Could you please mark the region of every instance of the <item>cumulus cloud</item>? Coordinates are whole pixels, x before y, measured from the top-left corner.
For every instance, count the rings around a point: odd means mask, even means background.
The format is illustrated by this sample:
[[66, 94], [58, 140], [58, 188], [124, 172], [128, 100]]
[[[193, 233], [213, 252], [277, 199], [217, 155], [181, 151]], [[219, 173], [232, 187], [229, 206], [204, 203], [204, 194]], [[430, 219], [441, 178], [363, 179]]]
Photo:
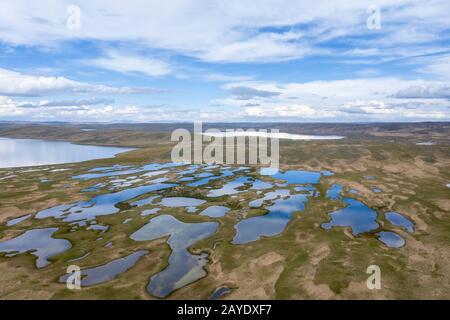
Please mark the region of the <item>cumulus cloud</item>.
[[[91, 66], [121, 73], [134, 73], [154, 77], [173, 75], [180, 79], [232, 82], [222, 87], [230, 94], [227, 98], [216, 99], [214, 107], [221, 106], [219, 110], [201, 109], [182, 112], [164, 108], [151, 110], [129, 103], [119, 107], [106, 102], [80, 100], [27, 102], [2, 98], [0, 110], [3, 114], [30, 115], [34, 117], [70, 117], [90, 119], [116, 118], [165, 119], [246, 119], [253, 117], [268, 119], [272, 116], [282, 119], [364, 119], [368, 118], [390, 120], [401, 118], [448, 118], [448, 102], [449, 96], [450, 62], [448, 54], [449, 4], [448, 0], [434, 0], [431, 6], [419, 0], [377, 0], [382, 16], [382, 29], [374, 31], [366, 27], [367, 7], [373, 4], [372, 0], [348, 1], [315, 0], [313, 7], [308, 0], [262, 0], [257, 4], [238, 0], [198, 1], [176, 0], [170, 2], [136, 0], [108, 2], [104, 0], [77, 0], [82, 15], [81, 30], [71, 30], [66, 27], [66, 8], [74, 3], [69, 0], [44, 0], [37, 2], [19, 0], [3, 4], [0, 13], [0, 39], [5, 48], [14, 51], [35, 46], [45, 50], [56, 49], [65, 59], [56, 65], [60, 67], [74, 56]], [[0, 68], [0, 94], [9, 97], [83, 94], [89, 96], [161, 92], [161, 90], [147, 87], [125, 87], [82, 82], [63, 77], [35, 76]], [[284, 62], [299, 59], [318, 54], [336, 63], [325, 79], [331, 79], [337, 73], [340, 80], [295, 82], [255, 81], [273, 76], [282, 79], [291, 79], [298, 74], [301, 79], [321, 79], [322, 68], [315, 74], [308, 68], [282, 74], [290, 65], [284, 63], [278, 72], [272, 72], [276, 67], [259, 69], [258, 63], [273, 63]], [[414, 55], [422, 58], [414, 66], [416, 73], [405, 73], [403, 79], [411, 79], [419, 74], [439, 81], [409, 80], [378, 76], [401, 69], [379, 64], [374, 68], [375, 62], [391, 63], [396, 60], [409, 63]], [[341, 79], [354, 65], [345, 64], [346, 70], [340, 69], [346, 62], [360, 65], [355, 73], [358, 78]], [[65, 55], [68, 49], [83, 49], [86, 43], [95, 44], [84, 53]], [[237, 70], [244, 70], [254, 76], [248, 77], [225, 74]], [[204, 71], [195, 73], [187, 67], [178, 65], [187, 62]], [[100, 56], [94, 56], [98, 50], [104, 50]], [[229, 63], [240, 63], [235, 66], [222, 66]], [[313, 58], [313, 62], [323, 63], [321, 59]], [[419, 100], [434, 100], [430, 104]], [[187, 99], [186, 104], [198, 102]], [[186, 71], [186, 76], [178, 71]]]
[[[450, 102], [444, 99], [427, 99], [432, 97], [437, 98], [443, 98], [445, 91], [434, 90], [433, 95], [429, 92], [418, 94], [408, 88], [422, 87], [445, 88], [445, 83], [419, 80], [405, 80], [394, 78], [364, 78], [356, 79], [306, 82], [302, 83], [249, 82], [230, 84], [223, 88], [230, 90], [230, 97], [216, 101], [232, 108], [242, 107], [244, 116], [261, 120], [311, 121], [348, 121], [363, 120], [396, 121], [404, 119], [417, 120], [421, 119], [434, 120], [450, 119]], [[241, 96], [233, 93], [230, 89], [243, 87], [250, 94]], [[268, 94], [261, 100], [258, 95], [252, 95], [251, 92], [277, 92], [276, 96]], [[242, 98], [249, 101], [242, 106]]]
[[256, 106], [238, 107], [232, 110], [214, 109], [203, 109], [177, 108], [164, 105], [145, 106], [133, 105], [94, 105], [24, 108], [23, 106], [26, 102], [0, 96], [0, 115], [1, 119], [24, 120], [51, 120], [74, 121], [130, 121], [134, 122], [161, 121], [178, 121], [182, 119], [186, 121], [202, 120], [207, 121], [297, 121], [306, 122], [317, 121], [342, 122], [358, 120], [375, 121], [398, 121], [409, 120], [413, 121], [434, 120], [450, 120], [450, 111], [449, 104], [437, 104], [433, 102], [402, 102], [396, 99], [388, 101], [364, 100], [350, 101], [342, 105], [332, 105], [325, 107], [301, 104], [263, 104]]
[[0, 68], [0, 95], [7, 96], [36, 96], [62, 94], [77, 93], [115, 94], [127, 94], [150, 93], [160, 92], [163, 90], [147, 87], [114, 87], [75, 81], [64, 77], [49, 77], [28, 75], [13, 71]]
[[[187, 117], [194, 119], [199, 117], [198, 111], [186, 110], [171, 110], [162, 106], [112, 105], [90, 104], [92, 105], [76, 105], [77, 103], [69, 105], [50, 107], [44, 107], [47, 103], [53, 105], [62, 105], [66, 103], [50, 102], [30, 103], [9, 98], [11, 97], [0, 96], [0, 117], [4, 119], [23, 120], [51, 120], [74, 121], [165, 121]], [[89, 101], [94, 104], [94, 99]], [[25, 107], [33, 104], [33, 107]]]
[[394, 94], [394, 97], [399, 98], [409, 98], [432, 99], [450, 99], [450, 84], [425, 84], [423, 85], [418, 85], [409, 87], [403, 90], [401, 90]]

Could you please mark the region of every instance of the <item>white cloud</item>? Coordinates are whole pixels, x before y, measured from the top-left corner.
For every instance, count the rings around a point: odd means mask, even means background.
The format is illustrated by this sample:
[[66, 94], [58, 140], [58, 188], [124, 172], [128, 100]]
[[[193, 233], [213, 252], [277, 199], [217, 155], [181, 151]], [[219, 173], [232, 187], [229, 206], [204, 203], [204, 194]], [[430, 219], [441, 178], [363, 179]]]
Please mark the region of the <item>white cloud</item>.
[[114, 102], [114, 99], [94, 98], [88, 99], [73, 99], [53, 101], [44, 100], [39, 102], [22, 102], [17, 106], [20, 108], [51, 108], [72, 107], [79, 107], [96, 105], [103, 104], [110, 104]]
[[[342, 121], [366, 120], [393, 121], [405, 119], [413, 120], [417, 119], [436, 120], [450, 119], [450, 103], [446, 98], [444, 90], [449, 85], [442, 82], [433, 82], [421, 80], [405, 80], [394, 78], [362, 78], [357, 79], [326, 81], [316, 81], [300, 83], [252, 82], [242, 82], [228, 84], [222, 88], [229, 90], [233, 88], [245, 88], [245, 92], [249, 93], [246, 97], [244, 105], [242, 97], [231, 92], [231, 96], [225, 99], [219, 99], [214, 102], [233, 108], [241, 107], [242, 115], [262, 120], [309, 121], [307, 120]], [[263, 100], [256, 94], [250, 94], [261, 92], [276, 92], [276, 95], [266, 95]], [[424, 92], [410, 89], [418, 88], [440, 88], [438, 89]]]
[[[136, 0], [123, 1], [87, 0], [75, 1], [81, 10], [81, 30], [66, 29], [67, 7], [74, 2], [70, 0], [44, 0], [36, 2], [21, 0], [2, 4], [0, 15], [0, 37], [5, 43], [50, 46], [62, 40], [83, 39], [106, 41], [129, 41], [150, 48], [170, 50], [180, 54], [215, 62], [253, 62], [276, 61], [301, 57], [315, 52], [319, 46], [323, 48], [328, 41], [342, 37], [359, 36], [353, 41], [361, 47], [353, 53], [357, 55], [373, 54], [369, 48], [377, 48], [380, 54], [387, 48], [394, 50], [402, 42], [401, 51], [405, 46], [419, 44], [428, 47], [430, 40], [445, 39], [450, 25], [448, 15], [450, 4], [447, 0], [432, 0], [426, 3], [419, 0], [378, 0], [375, 4], [381, 7], [382, 29], [375, 32], [366, 28], [367, 7], [374, 4], [373, 0], [343, 1], [315, 0], [313, 5], [308, 0], [263, 0], [256, 3], [237, 0], [220, 0], [212, 2], [207, 0], [175, 0], [168, 2]], [[165, 69], [157, 64], [147, 72], [161, 74]], [[370, 40], [360, 35], [374, 35]], [[297, 26], [307, 26], [305, 31]]]
[[290, 32], [281, 34], [269, 33], [260, 34], [252, 38], [218, 46], [198, 56], [207, 62], [264, 62], [288, 60], [296, 58], [300, 58], [311, 51], [308, 47], [292, 41], [301, 39], [301, 34]]
[[432, 60], [430, 61], [424, 66], [418, 69], [418, 71], [423, 73], [430, 74], [436, 76], [441, 79], [450, 80], [450, 56], [445, 56], [443, 57], [436, 57]]
[[399, 91], [393, 95], [397, 98], [404, 98], [435, 99], [450, 99], [450, 84], [446, 83], [431, 83], [427, 84], [412, 86], [407, 88]]
[[279, 117], [283, 118], [290, 117], [303, 118], [307, 118], [315, 116], [316, 117], [320, 116], [318, 112], [312, 108], [308, 106], [304, 105], [291, 105], [289, 106], [273, 106], [269, 108], [265, 107], [257, 107], [259, 106], [251, 107], [246, 107], [245, 112], [248, 116], [261, 117]]
[[252, 79], [252, 77], [250, 76], [246, 76], [230, 75], [219, 73], [207, 73], [201, 77], [205, 80], [209, 81], [228, 82], [233, 82], [248, 81]]
[[135, 55], [128, 55], [115, 51], [107, 51], [107, 57], [89, 60], [86, 63], [105, 69], [123, 73], [132, 72], [136, 72], [145, 74], [149, 76], [161, 76], [166, 75], [172, 72], [171, 67], [165, 62], [160, 60], [149, 58], [142, 57]]
[[0, 68], [0, 95], [9, 96], [36, 96], [60, 94], [81, 93], [112, 94], [154, 93], [162, 91], [159, 89], [144, 87], [116, 87], [80, 82], [68, 79], [64, 77], [48, 77], [28, 75], [13, 71]]
[[320, 107], [312, 105], [298, 104], [266, 103], [260, 106], [234, 107], [230, 109], [183, 109], [166, 106], [109, 105], [85, 105], [79, 106], [75, 104], [71, 106], [27, 108], [23, 107], [26, 102], [0, 96], [0, 115], [1, 119], [23, 120], [97, 121], [101, 122], [120, 121], [142, 122], [155, 121], [192, 121], [200, 119], [204, 121], [281, 121], [290, 122], [294, 121], [309, 122], [317, 121], [322, 122], [371, 121], [397, 121], [450, 120], [450, 110], [448, 101], [436, 101], [424, 100], [420, 101], [414, 100], [392, 99], [387, 101], [371, 100], [355, 100], [339, 105], [330, 105], [326, 107]]

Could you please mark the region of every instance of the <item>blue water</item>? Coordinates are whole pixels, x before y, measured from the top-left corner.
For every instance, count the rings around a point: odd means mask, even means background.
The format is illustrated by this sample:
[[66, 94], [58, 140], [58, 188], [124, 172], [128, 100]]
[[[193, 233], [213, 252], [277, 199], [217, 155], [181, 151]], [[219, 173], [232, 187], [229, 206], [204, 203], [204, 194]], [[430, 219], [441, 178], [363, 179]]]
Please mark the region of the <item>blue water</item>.
[[193, 212], [198, 211], [196, 207], [205, 203], [207, 202], [204, 200], [194, 198], [182, 197], [165, 197], [167, 198], [163, 198], [159, 204], [163, 206], [170, 207], [185, 207], [187, 208], [187, 212]]
[[233, 171], [229, 170], [224, 170], [220, 175], [216, 176], [212, 176], [200, 179], [194, 182], [188, 184], [188, 186], [192, 187], [196, 187], [204, 185], [209, 183], [210, 181], [224, 178], [229, 177], [234, 175]]
[[[175, 163], [172, 162], [163, 164], [155, 163], [148, 164], [138, 168], [134, 168], [125, 170], [119, 170], [122, 168], [129, 168], [129, 166], [122, 166], [117, 170], [98, 170], [103, 168], [94, 168], [92, 172], [95, 173], [89, 173], [73, 176], [72, 179], [77, 179], [86, 180], [98, 178], [126, 175], [141, 173], [149, 171], [155, 171], [163, 169], [175, 167], [185, 165], [184, 163]], [[97, 172], [100, 171], [100, 173]]]
[[333, 184], [330, 189], [327, 190], [326, 194], [329, 199], [333, 200], [337, 200], [341, 198], [342, 189], [343, 189], [341, 185], [337, 184]]
[[227, 213], [231, 210], [230, 209], [226, 207], [222, 206], [210, 206], [201, 212], [200, 215], [202, 215], [216, 218], [218, 217], [222, 217]]
[[322, 224], [322, 228], [329, 229], [333, 227], [351, 227], [353, 235], [357, 235], [361, 233], [368, 232], [372, 230], [376, 229], [380, 226], [376, 221], [377, 217], [377, 213], [373, 210], [368, 207], [360, 201], [350, 198], [344, 198], [343, 200], [347, 205], [346, 207], [337, 211], [330, 213], [331, 219], [329, 222]]
[[287, 181], [288, 184], [316, 184], [320, 181], [321, 174], [320, 172], [316, 172], [297, 170], [290, 170], [283, 172], [278, 171], [277, 173], [273, 174], [274, 170], [271, 168], [261, 168], [261, 175], [270, 175], [272, 178]]
[[227, 287], [223, 286], [224, 287], [220, 287], [215, 290], [208, 299], [212, 300], [216, 300], [219, 299], [225, 295], [231, 292], [231, 289]]
[[[81, 286], [90, 286], [102, 283], [107, 282], [113, 279], [132, 268], [138, 261], [142, 256], [146, 255], [150, 251], [144, 250], [139, 250], [125, 257], [114, 260], [106, 264], [100, 266], [87, 269], [81, 270]], [[67, 274], [60, 277], [59, 281], [62, 283], [65, 283], [71, 274]]]
[[106, 172], [113, 171], [117, 170], [126, 169], [130, 167], [130, 166], [121, 165], [117, 164], [114, 165], [106, 167], [100, 167], [94, 168], [89, 170], [89, 172], [101, 172], [99, 171]]
[[142, 211], [141, 216], [144, 216], [156, 214], [162, 209], [160, 208], [152, 208], [154, 209], [150, 209]]
[[382, 242], [387, 246], [391, 248], [397, 248], [401, 247], [405, 244], [405, 240], [399, 235], [396, 233], [388, 231], [382, 231], [377, 234], [378, 235], [378, 239]]
[[257, 199], [250, 202], [249, 205], [251, 207], [260, 207], [263, 205], [264, 201], [268, 201], [286, 197], [290, 195], [290, 191], [287, 189], [277, 189], [277, 190], [269, 192], [266, 193], [263, 198]]
[[130, 203], [130, 205], [139, 207], [142, 206], [152, 204], [152, 202], [156, 199], [160, 197], [159, 195], [155, 195], [157, 196], [152, 196], [142, 199], [135, 201]]
[[203, 173], [195, 174], [194, 177], [197, 178], [204, 178], [212, 176], [214, 176], [214, 174], [210, 172], [201, 172]]
[[14, 219], [8, 220], [6, 224], [8, 227], [11, 226], [15, 225], [31, 217], [32, 215], [30, 214], [28, 214]]
[[169, 265], [160, 272], [152, 276], [147, 289], [150, 294], [159, 297], [165, 297], [175, 290], [206, 276], [206, 272], [203, 267], [207, 264], [207, 254], [193, 255], [187, 249], [199, 241], [213, 235], [216, 231], [219, 224], [217, 222], [187, 223], [178, 220], [174, 217], [169, 215], [162, 215], [152, 219], [152, 220], [130, 236], [134, 241], [148, 241], [169, 236], [167, 242], [172, 251], [169, 260]]
[[396, 226], [402, 227], [410, 233], [414, 233], [414, 226], [413, 222], [406, 217], [396, 212], [389, 212], [385, 213], [385, 218], [392, 224]]
[[43, 229], [35, 229], [29, 230], [17, 237], [0, 243], [0, 252], [7, 253], [9, 258], [19, 254], [28, 252], [37, 257], [36, 262], [36, 268], [42, 268], [50, 264], [49, 258], [51, 258], [66, 251], [71, 248], [71, 244], [68, 240], [52, 238], [52, 236], [59, 228], [47, 228]]
[[107, 147], [101, 146], [79, 145], [61, 141], [51, 141], [28, 139], [18, 139], [4, 138], [0, 137], [0, 168], [20, 167], [68, 163], [77, 162], [103, 158], [109, 158], [119, 153], [129, 151], [135, 149], [129, 148]]
[[93, 219], [97, 216], [108, 215], [119, 212], [119, 209], [115, 205], [121, 202], [132, 199], [141, 195], [154, 191], [162, 190], [176, 186], [176, 184], [151, 184], [128, 189], [113, 193], [99, 195], [88, 201], [83, 201], [71, 204], [65, 204], [40, 211], [36, 216], [36, 218], [41, 219], [49, 217], [53, 217], [68, 222], [79, 220], [88, 220]]
[[237, 190], [237, 189], [244, 186], [244, 185], [249, 184], [252, 182], [251, 178], [244, 176], [242, 176], [228, 182], [220, 188], [218, 189], [214, 189], [209, 192], [207, 196], [210, 197], [218, 197], [226, 195], [231, 195], [236, 194], [243, 191]]
[[291, 196], [287, 199], [279, 199], [275, 201], [273, 205], [270, 206], [266, 209], [270, 212], [264, 215], [252, 217], [242, 220], [235, 225], [236, 234], [232, 242], [234, 244], [242, 244], [257, 240], [264, 236], [268, 237], [277, 235], [283, 232], [291, 218], [294, 212], [304, 210], [305, 204], [307, 201], [307, 195], [303, 194], [298, 194]]
[[382, 190], [376, 187], [373, 187], [372, 190], [374, 193], [381, 193], [382, 191]]
[[268, 182], [257, 179], [253, 182], [252, 181], [252, 185], [251, 189], [256, 190], [262, 190], [269, 189], [273, 187], [273, 184], [272, 184]]
[[297, 186], [299, 187], [295, 187], [294, 190], [298, 192], [311, 192], [316, 191], [316, 188], [312, 186]]

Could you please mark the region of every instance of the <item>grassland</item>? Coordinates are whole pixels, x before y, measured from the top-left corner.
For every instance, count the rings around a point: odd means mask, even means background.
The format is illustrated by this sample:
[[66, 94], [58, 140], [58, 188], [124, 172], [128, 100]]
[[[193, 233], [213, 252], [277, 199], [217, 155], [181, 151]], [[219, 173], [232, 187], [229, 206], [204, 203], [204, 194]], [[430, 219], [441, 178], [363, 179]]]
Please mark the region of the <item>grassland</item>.
[[[194, 245], [190, 250], [195, 253], [205, 251], [209, 253], [208, 276], [170, 294], [169, 299], [206, 299], [218, 286], [226, 285], [234, 290], [224, 298], [275, 299], [450, 299], [450, 188], [445, 186], [450, 182], [450, 126], [446, 124], [395, 125], [376, 125], [351, 129], [328, 125], [314, 128], [316, 134], [335, 134], [343, 131], [347, 139], [331, 141], [282, 141], [280, 148], [282, 169], [331, 170], [336, 174], [323, 179], [319, 186], [320, 196], [309, 200], [304, 211], [295, 214], [283, 234], [242, 245], [234, 245], [230, 243], [235, 233], [234, 225], [243, 217], [263, 214], [264, 210], [248, 209], [248, 201], [255, 198], [256, 194], [246, 193], [244, 201], [224, 197], [217, 199], [215, 204], [229, 206], [232, 210], [224, 218], [216, 219], [184, 213], [180, 208], [170, 208], [170, 214], [185, 222], [218, 221], [220, 226], [216, 234]], [[32, 255], [22, 255], [12, 258], [0, 257], [0, 299], [155, 299], [145, 291], [150, 276], [166, 267], [170, 250], [164, 239], [139, 243], [131, 240], [128, 236], [152, 217], [143, 217], [133, 208], [99, 218], [99, 222], [111, 226], [107, 233], [87, 231], [69, 232], [67, 224], [50, 219], [39, 220], [29, 219], [13, 227], [4, 226], [7, 220], [60, 204], [85, 199], [90, 195], [79, 191], [92, 185], [92, 181], [72, 180], [73, 175], [84, 173], [91, 168], [116, 164], [137, 165], [158, 161], [169, 161], [172, 145], [169, 131], [154, 132], [142, 128], [129, 130], [119, 127], [103, 127], [96, 131], [79, 131], [80, 127], [47, 125], [10, 125], [0, 127], [0, 135], [15, 137], [66, 140], [78, 143], [142, 147], [137, 150], [121, 154], [115, 158], [52, 166], [70, 170], [53, 172], [49, 170], [0, 169], [0, 177], [13, 176], [0, 181], [0, 239], [9, 239], [35, 227], [60, 226], [56, 236], [70, 240], [73, 245], [72, 249], [56, 257], [48, 267], [36, 270]], [[414, 221], [416, 232], [411, 234], [397, 228], [393, 230], [406, 239], [406, 246], [398, 249], [390, 249], [384, 246], [370, 234], [354, 238], [347, 228], [322, 229], [320, 225], [329, 219], [328, 213], [344, 206], [342, 202], [327, 199], [322, 192], [334, 183], [343, 184], [345, 196], [351, 188], [359, 191], [351, 196], [378, 210], [380, 226], [387, 224], [382, 213], [393, 210], [403, 213]], [[77, 291], [70, 291], [56, 280], [65, 273], [66, 261], [92, 251], [96, 252], [79, 262], [81, 267], [92, 267], [122, 256], [139, 249], [148, 249], [150, 254], [141, 259], [133, 268], [112, 281]], [[382, 290], [368, 290], [366, 286], [366, 268], [372, 264], [379, 265], [382, 271]], [[200, 188], [189, 192], [176, 189], [169, 194], [205, 198]], [[435, 141], [435, 145], [415, 145], [424, 141]], [[111, 240], [115, 244], [111, 249], [103, 246]], [[375, 194], [371, 190], [375, 186], [384, 191]], [[122, 224], [123, 219], [134, 217], [130, 223]], [[363, 179], [369, 175], [376, 176], [375, 180]], [[43, 178], [49, 179], [50, 183], [40, 183]]]

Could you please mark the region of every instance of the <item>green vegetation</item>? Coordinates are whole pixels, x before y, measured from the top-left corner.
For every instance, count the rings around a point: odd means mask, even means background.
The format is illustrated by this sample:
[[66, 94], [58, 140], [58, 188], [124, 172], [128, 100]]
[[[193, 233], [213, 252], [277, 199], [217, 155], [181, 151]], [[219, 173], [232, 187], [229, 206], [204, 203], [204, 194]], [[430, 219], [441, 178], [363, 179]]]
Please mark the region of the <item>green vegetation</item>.
[[[206, 299], [217, 287], [225, 285], [233, 289], [228, 298], [327, 299], [383, 299], [450, 298], [450, 187], [450, 168], [449, 125], [443, 125], [427, 131], [419, 126], [365, 127], [365, 131], [338, 141], [282, 141], [280, 148], [282, 169], [331, 170], [336, 174], [321, 179], [319, 198], [310, 197], [305, 210], [295, 213], [283, 234], [242, 245], [230, 244], [235, 234], [234, 226], [241, 218], [266, 214], [264, 209], [249, 209], [248, 202], [260, 197], [253, 191], [238, 194], [238, 198], [220, 197], [208, 204], [227, 206], [232, 210], [223, 218], [211, 218], [188, 213], [182, 208], [166, 208], [157, 214], [170, 214], [185, 222], [218, 221], [220, 225], [216, 234], [195, 244], [189, 251], [197, 254], [203, 251], [209, 252], [208, 276], [174, 292], [168, 299]], [[80, 132], [78, 127], [48, 126], [30, 127], [12, 126], [0, 127], [0, 135], [66, 140], [81, 143], [144, 147], [112, 158], [79, 163], [37, 167], [32, 169], [63, 168], [68, 171], [14, 169], [0, 169], [0, 177], [13, 176], [0, 181], [0, 239], [5, 240], [16, 236], [31, 228], [56, 226], [61, 228], [55, 236], [71, 241], [73, 248], [54, 258], [48, 267], [36, 270], [33, 256], [25, 254], [9, 259], [0, 254], [0, 299], [44, 298], [48, 299], [154, 299], [145, 291], [149, 278], [167, 266], [170, 250], [164, 239], [142, 242], [132, 241], [129, 236], [155, 216], [140, 216], [142, 210], [124, 202], [119, 205], [120, 213], [97, 218], [98, 224], [111, 226], [107, 232], [79, 230], [71, 234], [68, 224], [52, 219], [28, 219], [12, 227], [5, 226], [7, 220], [57, 205], [89, 199], [97, 193], [80, 191], [107, 179], [103, 178], [88, 181], [71, 179], [72, 175], [82, 174], [92, 168], [117, 164], [138, 166], [150, 162], [169, 161], [172, 143], [168, 132], [134, 131], [106, 127], [99, 131]], [[413, 235], [389, 225], [389, 227], [406, 239], [406, 246], [398, 249], [385, 248], [372, 234], [353, 237], [347, 228], [322, 229], [319, 225], [329, 220], [328, 213], [343, 207], [343, 202], [326, 199], [325, 192], [334, 182], [344, 186], [344, 195], [358, 199], [379, 213], [378, 221], [382, 227], [388, 224], [382, 213], [395, 210], [414, 220], [416, 230]], [[57, 279], [65, 273], [69, 260], [93, 253], [76, 263], [82, 268], [94, 267], [140, 249], [151, 251], [130, 270], [111, 281], [77, 291], [69, 291]], [[382, 290], [366, 289], [366, 268], [373, 263], [382, 269]], [[175, 188], [164, 192], [164, 196], [193, 197], [206, 200], [206, 188]], [[339, 128], [324, 125], [320, 134], [335, 134]], [[425, 139], [437, 141], [436, 145], [419, 146], [414, 143]], [[213, 180], [206, 186], [219, 187], [225, 181]], [[380, 188], [383, 192], [373, 193], [371, 187]], [[168, 175], [169, 180], [176, 181], [176, 175]], [[363, 178], [370, 175], [375, 176], [374, 181]], [[349, 194], [350, 189], [358, 190], [358, 194]], [[121, 223], [128, 218], [133, 219], [127, 224]], [[114, 243], [112, 247], [103, 247], [110, 242]], [[198, 207], [199, 211], [206, 208], [205, 204]], [[40, 183], [44, 177], [49, 183]], [[144, 209], [155, 207], [147, 204]]]

